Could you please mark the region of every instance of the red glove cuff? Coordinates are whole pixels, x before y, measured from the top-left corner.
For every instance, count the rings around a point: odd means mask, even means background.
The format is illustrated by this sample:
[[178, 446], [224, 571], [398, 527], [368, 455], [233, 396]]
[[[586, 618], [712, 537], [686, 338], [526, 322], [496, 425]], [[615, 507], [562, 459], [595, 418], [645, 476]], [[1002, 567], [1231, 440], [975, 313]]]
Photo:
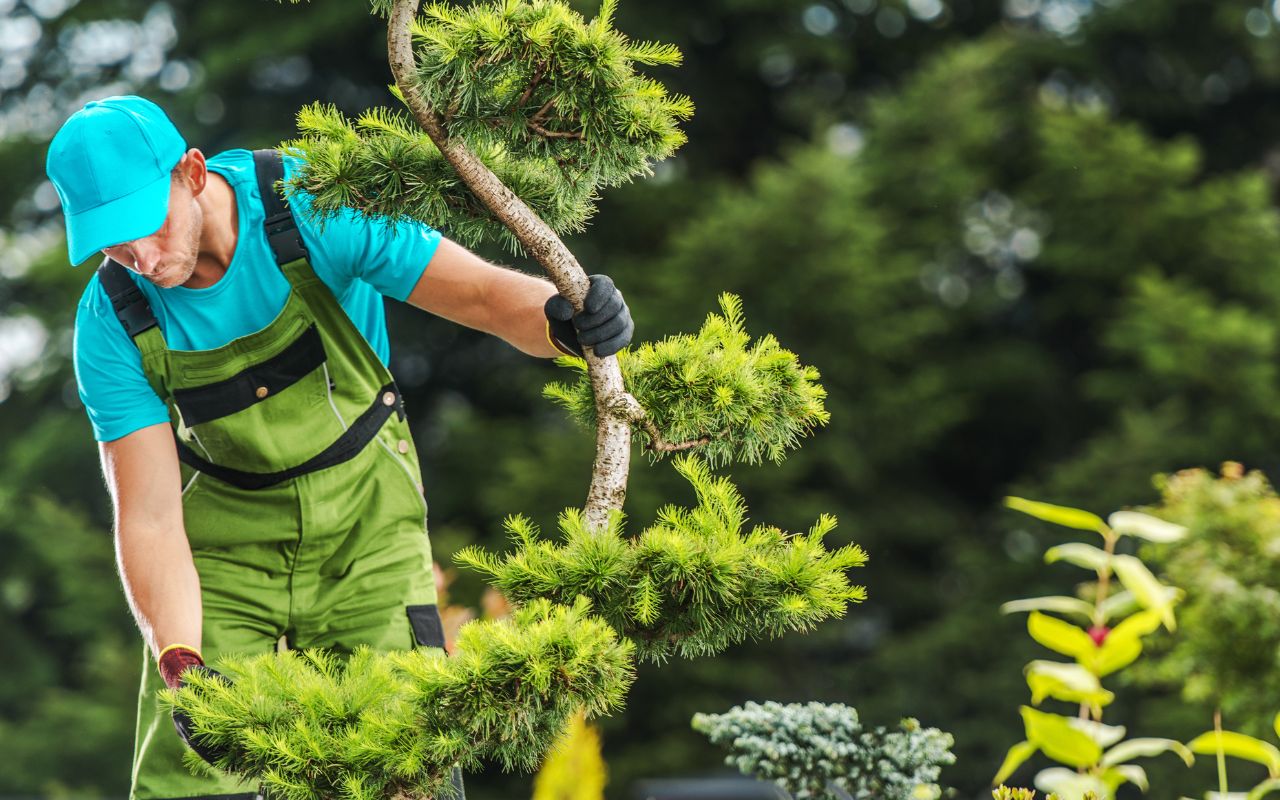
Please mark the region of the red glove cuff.
[[204, 662], [199, 652], [185, 645], [175, 644], [167, 647], [162, 651], [158, 660], [159, 671], [164, 681], [169, 688], [177, 688], [181, 682], [181, 677], [185, 670], [193, 666], [203, 666]]

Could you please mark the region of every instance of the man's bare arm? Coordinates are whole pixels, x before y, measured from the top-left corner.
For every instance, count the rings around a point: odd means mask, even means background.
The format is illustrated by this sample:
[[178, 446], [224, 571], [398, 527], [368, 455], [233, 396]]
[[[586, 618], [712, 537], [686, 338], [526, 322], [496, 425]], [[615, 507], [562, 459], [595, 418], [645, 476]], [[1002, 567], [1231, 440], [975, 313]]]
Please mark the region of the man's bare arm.
[[167, 422], [143, 428], [117, 440], [99, 444], [105, 479], [114, 504], [117, 561], [126, 597], [144, 639], [156, 656], [167, 646], [178, 643], [200, 650], [202, 633], [202, 610], [200, 588], [183, 522], [179, 466], [172, 432]]
[[442, 239], [430, 263], [408, 298], [408, 302], [417, 307], [468, 327], [498, 336], [525, 353], [540, 357], [555, 357], [563, 354], [548, 341], [543, 305], [557, 291], [548, 280], [490, 264], [452, 241]]

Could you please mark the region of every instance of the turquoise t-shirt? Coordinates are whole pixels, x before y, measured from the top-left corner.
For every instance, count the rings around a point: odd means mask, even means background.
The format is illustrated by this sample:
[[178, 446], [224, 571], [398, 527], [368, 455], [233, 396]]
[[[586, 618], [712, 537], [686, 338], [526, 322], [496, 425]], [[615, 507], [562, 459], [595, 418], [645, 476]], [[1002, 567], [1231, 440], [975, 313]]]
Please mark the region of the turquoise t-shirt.
[[[207, 160], [208, 168], [227, 179], [237, 200], [238, 242], [226, 273], [214, 286], [198, 289], [179, 287], [162, 289], [132, 272], [128, 273], [148, 299], [169, 348], [177, 350], [212, 350], [267, 326], [283, 308], [290, 286], [275, 261], [263, 229], [264, 215], [250, 150], [230, 150]], [[440, 234], [424, 224], [407, 222], [388, 228], [385, 222], [350, 210], [319, 225], [306, 219], [306, 195], [292, 195], [291, 202], [314, 269], [385, 364], [390, 356], [382, 296], [405, 301], [418, 281], [439, 244]], [[112, 441], [147, 426], [169, 421], [168, 410], [144, 377], [140, 353], [118, 320], [96, 274], [89, 281], [78, 305], [74, 338], [74, 362], [79, 391], [98, 441]], [[297, 160], [285, 157], [285, 178], [292, 176]]]

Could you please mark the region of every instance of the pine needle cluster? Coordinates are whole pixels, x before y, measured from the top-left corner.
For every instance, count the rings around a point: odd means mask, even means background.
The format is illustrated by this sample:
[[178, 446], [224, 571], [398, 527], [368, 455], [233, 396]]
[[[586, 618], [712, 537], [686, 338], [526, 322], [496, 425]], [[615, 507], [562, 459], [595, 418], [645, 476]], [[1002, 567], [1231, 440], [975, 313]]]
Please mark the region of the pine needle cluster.
[[[801, 364], [795, 354], [781, 347], [776, 338], [768, 334], [753, 342], [746, 331], [741, 299], [727, 292], [720, 297], [721, 314], [711, 313], [697, 335], [682, 334], [620, 352], [617, 357], [628, 389], [639, 402], [665, 442], [682, 443], [706, 439], [697, 452], [713, 466], [737, 462], [758, 463], [767, 458], [777, 463], [817, 426], [827, 424], [830, 414], [824, 409], [825, 390], [818, 382], [818, 369]], [[553, 383], [544, 388], [544, 395], [565, 407], [575, 419], [594, 427], [596, 408], [584, 360], [566, 357], [559, 362], [578, 370], [581, 376], [575, 384]], [[662, 456], [646, 426], [635, 426], [633, 439], [649, 448], [654, 459]]]
[[[501, 239], [510, 250], [517, 250], [515, 236], [475, 197], [429, 137], [405, 113], [371, 108], [352, 121], [332, 106], [316, 103], [301, 109], [296, 119], [300, 137], [285, 143], [282, 150], [301, 159], [287, 187], [292, 197], [303, 191], [306, 202], [294, 205], [321, 224], [350, 208], [361, 211], [390, 226], [401, 220], [414, 219], [448, 231], [451, 237], [469, 248], [489, 239]], [[560, 174], [551, 164], [513, 159], [500, 146], [475, 147], [478, 158], [558, 233], [580, 232], [594, 210], [591, 191], [584, 194], [564, 190]]]
[[[192, 671], [188, 686], [165, 693], [165, 701], [191, 715], [202, 742], [224, 752], [217, 766], [221, 771], [261, 782], [271, 796], [283, 800], [416, 800], [434, 797], [448, 786], [453, 765], [474, 769], [484, 760], [496, 760], [506, 768], [533, 769], [577, 710], [599, 715], [619, 706], [632, 678], [633, 647], [592, 615], [585, 599], [569, 607], [535, 601], [518, 610], [511, 620], [472, 622], [460, 632], [457, 654], [450, 658], [433, 649], [379, 654], [361, 647], [346, 661], [327, 651], [289, 652], [219, 661], [218, 667], [230, 680], [229, 684]], [[209, 769], [194, 753], [187, 753], [189, 767]]]
[[[669, 157], [686, 139], [677, 125], [694, 111], [688, 98], [669, 95], [661, 84], [636, 73], [635, 65], [677, 65], [682, 57], [672, 45], [631, 42], [611, 25], [617, 0], [605, 0], [597, 17], [589, 22], [562, 0], [500, 0], [461, 8], [438, 2], [427, 7], [413, 28], [421, 93], [440, 116], [447, 135], [465, 143], [495, 175], [560, 235], [580, 231], [594, 212], [599, 190], [651, 173], [651, 162]], [[441, 229], [467, 247], [494, 238], [519, 253], [519, 242], [465, 186], [424, 131], [403, 112], [372, 108], [350, 121], [332, 107], [315, 104], [298, 114], [300, 137], [285, 144], [286, 151], [304, 160], [288, 187], [311, 195], [310, 212], [321, 221], [350, 207], [388, 220], [416, 219]]]
[[949, 748], [955, 743], [951, 735], [932, 728], [922, 728], [915, 719], [903, 719], [899, 730], [890, 732], [883, 728], [864, 729], [854, 708], [839, 704], [782, 704], [772, 701], [761, 704], [750, 702], [722, 714], [696, 714], [691, 725], [714, 743], [731, 748], [725, 763], [746, 774], [776, 783], [798, 800], [850, 796], [858, 800], [917, 800], [942, 796], [937, 781], [942, 767], [956, 761]]
[[686, 96], [670, 96], [661, 84], [636, 73], [634, 65], [678, 65], [683, 57], [675, 46], [650, 42], [634, 43], [612, 26], [617, 0], [604, 0], [596, 17], [589, 23], [564, 0], [499, 0], [462, 7], [442, 2], [427, 6], [414, 29], [420, 88], [428, 102], [443, 114], [447, 133], [471, 144], [500, 145], [517, 160], [553, 163], [562, 169], [567, 184], [584, 183], [592, 187], [614, 186], [650, 172], [649, 161], [667, 158], [687, 140], [677, 123], [692, 116], [694, 106]]
[[592, 530], [578, 509], [568, 509], [559, 517], [561, 543], [542, 538], [539, 528], [525, 517], [510, 517], [505, 524], [518, 549], [503, 557], [470, 546], [455, 556], [459, 564], [482, 573], [488, 582], [517, 604], [545, 599], [566, 604], [581, 596], [589, 598], [594, 611], [635, 644], [638, 657], [659, 663], [674, 655], [689, 657], [713, 654], [749, 638], [776, 637], [789, 631], [808, 630], [821, 621], [843, 615], [849, 603], [865, 600], [865, 588], [851, 585], [845, 571], [866, 563], [866, 553], [854, 544], [830, 551], [822, 542], [837, 522], [824, 514], [806, 534], [789, 534], [769, 525], [746, 529], [747, 510], [739, 492], [729, 480], [712, 475], [704, 460], [682, 455], [673, 465], [695, 490], [699, 505], [689, 509], [671, 505], [660, 509], [656, 522], [632, 540], [622, 536], [622, 515], [614, 515], [606, 529]]

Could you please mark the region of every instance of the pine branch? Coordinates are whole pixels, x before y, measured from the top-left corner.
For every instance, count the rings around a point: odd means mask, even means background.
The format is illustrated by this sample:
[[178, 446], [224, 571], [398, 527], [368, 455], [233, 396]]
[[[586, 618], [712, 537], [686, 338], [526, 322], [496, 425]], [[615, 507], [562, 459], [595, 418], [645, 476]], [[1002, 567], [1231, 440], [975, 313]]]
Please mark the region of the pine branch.
[[226, 773], [262, 782], [275, 798], [431, 798], [447, 785], [453, 764], [475, 769], [483, 760], [496, 759], [506, 768], [533, 769], [573, 714], [582, 709], [594, 716], [615, 710], [633, 679], [633, 649], [602, 622], [591, 617], [588, 603], [579, 599], [570, 607], [534, 602], [518, 610], [512, 620], [469, 623], [461, 630], [454, 657], [426, 649], [384, 654], [361, 647], [346, 662], [325, 651], [290, 652], [221, 660], [216, 666], [233, 681], [231, 686], [195, 673], [186, 687], [164, 693], [165, 702], [190, 714], [203, 741], [227, 753], [217, 766]]
[[822, 540], [835, 526], [834, 518], [823, 516], [807, 534], [791, 535], [769, 526], [746, 527], [746, 509], [741, 496], [728, 479], [714, 477], [701, 459], [681, 455], [673, 464], [694, 488], [698, 503], [693, 508], [663, 507], [654, 523], [633, 540], [623, 537], [621, 514], [613, 515], [606, 530], [590, 527], [581, 513], [571, 509], [560, 515], [560, 543], [543, 539], [535, 525], [521, 517], [508, 520], [507, 529], [517, 549], [501, 558], [471, 548], [462, 552], [457, 563], [476, 571], [514, 603], [563, 602], [582, 596], [589, 599], [596, 612], [636, 645], [639, 657], [652, 661], [712, 654], [749, 638], [775, 637], [789, 631], [810, 629], [821, 621], [845, 614], [847, 604], [865, 599], [865, 589], [850, 584], [846, 572], [865, 563], [867, 554], [854, 545], [828, 551]]
[[[829, 419], [817, 370], [800, 364], [795, 354], [783, 349], [771, 335], [752, 342], [746, 331], [740, 299], [727, 293], [720, 298], [721, 314], [710, 314], [698, 334], [676, 336], [619, 353], [618, 358], [626, 382], [642, 410], [630, 418], [637, 424], [635, 439], [656, 459], [668, 453], [697, 448], [699, 455], [714, 465], [738, 462], [757, 463], [766, 458], [778, 462], [807, 435]], [[582, 376], [575, 384], [553, 383], [544, 388], [544, 395], [566, 408], [574, 418], [586, 424], [594, 424], [595, 406], [589, 385]], [[566, 357], [557, 362], [581, 371], [581, 360]]]

